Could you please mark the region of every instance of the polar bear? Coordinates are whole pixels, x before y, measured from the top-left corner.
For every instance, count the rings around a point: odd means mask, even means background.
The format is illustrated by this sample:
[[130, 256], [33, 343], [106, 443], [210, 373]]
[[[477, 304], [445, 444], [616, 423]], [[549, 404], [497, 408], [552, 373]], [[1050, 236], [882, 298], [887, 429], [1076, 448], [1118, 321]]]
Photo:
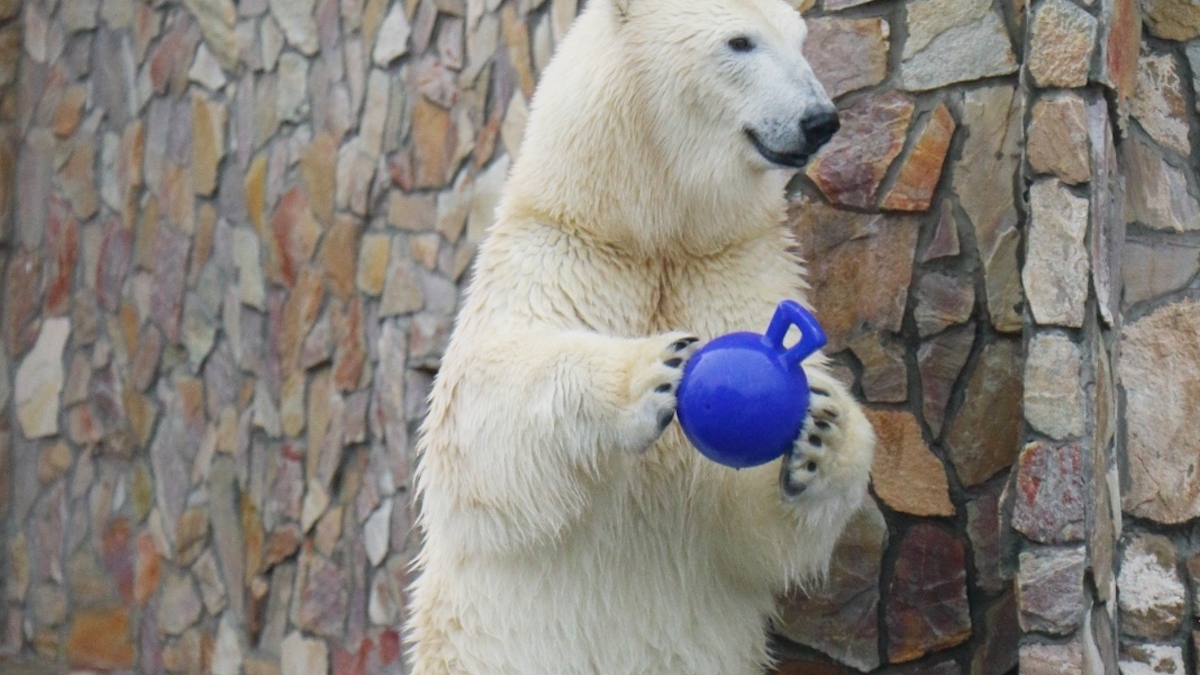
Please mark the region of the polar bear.
[[864, 500], [875, 438], [862, 410], [816, 355], [804, 363], [813, 394], [804, 430], [784, 459], [740, 471], [713, 464], [695, 452], [674, 420], [675, 390], [687, 359], [702, 341], [734, 330], [762, 331], [781, 298], [804, 300], [805, 282], [783, 223], [785, 183], [837, 129], [835, 109], [801, 54], [806, 25], [785, 0], [590, 0], [546, 69], [531, 106], [526, 134], [480, 254], [422, 423], [416, 481], [423, 545], [417, 559], [407, 632], [415, 675], [752, 675], [769, 663], [766, 633], [775, 594], [789, 585], [821, 579], [841, 530]]

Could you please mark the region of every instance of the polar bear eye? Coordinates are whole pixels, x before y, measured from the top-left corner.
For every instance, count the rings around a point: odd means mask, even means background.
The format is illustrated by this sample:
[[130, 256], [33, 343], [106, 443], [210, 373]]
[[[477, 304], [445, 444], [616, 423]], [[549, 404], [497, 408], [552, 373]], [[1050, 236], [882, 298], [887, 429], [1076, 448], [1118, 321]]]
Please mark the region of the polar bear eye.
[[748, 52], [754, 50], [754, 44], [750, 38], [743, 36], [738, 36], [729, 39], [727, 43], [730, 49], [736, 52]]

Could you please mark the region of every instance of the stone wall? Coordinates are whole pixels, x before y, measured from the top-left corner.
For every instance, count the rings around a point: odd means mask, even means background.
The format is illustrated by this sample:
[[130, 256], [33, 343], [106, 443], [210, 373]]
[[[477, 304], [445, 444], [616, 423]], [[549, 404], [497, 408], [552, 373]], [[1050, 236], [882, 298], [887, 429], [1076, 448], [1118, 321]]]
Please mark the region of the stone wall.
[[[0, 442], [0, 667], [24, 658], [94, 670], [248, 675], [403, 672], [400, 633], [407, 562], [415, 547], [410, 500], [411, 439], [472, 258], [521, 135], [534, 82], [578, 8], [569, 0], [0, 0]], [[867, 403], [881, 438], [871, 503], [841, 543], [828, 589], [786, 597], [776, 640], [784, 673], [923, 672], [958, 674], [1058, 673], [1197, 673], [1200, 651], [1200, 423], [1189, 414], [1200, 408], [1200, 148], [1200, 6], [1185, 0], [805, 0], [811, 61], [842, 111], [843, 129], [793, 184], [790, 225], [812, 270], [815, 302], [841, 373]]]

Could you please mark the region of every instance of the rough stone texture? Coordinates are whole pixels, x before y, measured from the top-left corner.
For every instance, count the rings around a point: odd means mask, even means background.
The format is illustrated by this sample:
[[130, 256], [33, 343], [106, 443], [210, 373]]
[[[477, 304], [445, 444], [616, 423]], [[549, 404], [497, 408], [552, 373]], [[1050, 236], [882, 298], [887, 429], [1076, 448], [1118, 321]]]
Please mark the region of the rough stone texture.
[[1052, 644], [1030, 643], [1022, 645], [1019, 650], [1019, 672], [1028, 675], [1072, 675], [1085, 672], [1083, 650], [1079, 641], [1072, 641], [1064, 644]]
[[1082, 97], [1069, 93], [1059, 93], [1037, 101], [1032, 108], [1027, 141], [1027, 156], [1032, 170], [1037, 173], [1052, 173], [1062, 182], [1073, 185], [1089, 181], [1091, 177], [1088, 117], [1086, 105]]
[[975, 336], [974, 325], [947, 330], [924, 342], [918, 350], [917, 359], [921, 382], [924, 419], [929, 426], [935, 439], [941, 435], [949, 400], [960, 374], [970, 355]]
[[1084, 450], [1079, 444], [1056, 446], [1035, 442], [1026, 446], [1018, 457], [1015, 505], [1012, 515], [1012, 526], [1033, 541], [1049, 544], [1081, 541], [1085, 534], [1087, 482], [1084, 472]]
[[1070, 634], [1080, 625], [1087, 607], [1083, 584], [1083, 577], [1086, 565], [1086, 553], [1083, 546], [1068, 548], [1028, 547], [1020, 553], [1017, 583], [1017, 596], [1020, 627], [1026, 631], [1035, 631], [1058, 635]]
[[1017, 64], [1002, 17], [987, 0], [912, 0], [907, 5], [910, 33], [903, 52], [900, 75], [904, 88], [916, 91], [932, 89], [952, 83], [1015, 72]]
[[1121, 264], [1124, 301], [1128, 305], [1167, 294], [1182, 288], [1200, 272], [1200, 246], [1194, 246], [1187, 242], [1163, 242], [1156, 239], [1128, 239], [1125, 244]]
[[1189, 609], [1187, 590], [1177, 571], [1176, 547], [1166, 536], [1138, 532], [1129, 538], [1121, 557], [1121, 567], [1117, 580], [1121, 631], [1129, 635], [1152, 641], [1166, 641], [1176, 635], [1182, 626]]
[[1187, 667], [1182, 647], [1175, 645], [1149, 644], [1122, 644], [1119, 664], [1122, 675], [1185, 675]]
[[977, 575], [976, 582], [979, 587], [991, 594], [1010, 587], [1009, 581], [1004, 572], [1001, 559], [1004, 554], [1003, 530], [1008, 524], [1002, 522], [1000, 492], [999, 488], [991, 488], [984, 491], [976, 498], [967, 503], [967, 533], [972, 546], [973, 556]]
[[829, 582], [808, 592], [798, 590], [785, 597], [781, 618], [777, 626], [781, 634], [798, 643], [815, 648], [846, 664], [861, 670], [871, 670], [880, 664], [878, 613], [880, 598], [880, 571], [884, 549], [887, 542], [887, 525], [879, 509], [871, 505], [862, 510], [850, 523], [834, 551]]
[[1020, 235], [1016, 228], [1018, 220], [1013, 186], [1007, 177], [1014, 175], [1019, 165], [1021, 133], [1021, 102], [1011, 87], [996, 86], [971, 91], [966, 94], [962, 124], [971, 130], [963, 147], [961, 159], [954, 168], [953, 189], [973, 226], [980, 257], [983, 263], [987, 295], [987, 305], [993, 326], [1001, 332], [1017, 332], [1022, 324], [1019, 306], [1023, 302], [1017, 257]]
[[1195, 3], [1190, 0], [1140, 0], [1145, 23], [1151, 34], [1168, 40], [1187, 41], [1200, 36], [1200, 14]]
[[875, 332], [858, 337], [850, 343], [850, 349], [859, 360], [863, 369], [861, 380], [864, 395], [869, 402], [904, 402], [907, 397], [907, 368], [905, 362], [904, 346], [902, 342], [883, 333]]
[[942, 463], [934, 456], [925, 443], [917, 419], [910, 413], [869, 409], [866, 414], [876, 432], [878, 443], [872, 467], [872, 474], [875, 493], [892, 509], [919, 516], [950, 516], [956, 512], [949, 498], [947, 477]]
[[1137, 222], [1155, 230], [1179, 232], [1200, 230], [1200, 201], [1189, 193], [1187, 173], [1167, 163], [1165, 159], [1147, 144], [1132, 139], [1120, 145], [1126, 170], [1126, 186], [1125, 217], [1128, 222]]
[[[1152, 139], [1162, 146], [1186, 156], [1192, 151], [1189, 141], [1189, 108], [1185, 95], [1185, 86], [1181, 78], [1177, 59], [1171, 54], [1145, 54], [1138, 60], [1137, 83], [1130, 105], [1131, 114]], [[1200, 16], [1200, 8], [1192, 7], [1192, 12]], [[1200, 28], [1200, 17], [1196, 24]]]
[[1030, 340], [1025, 368], [1024, 397], [1025, 417], [1033, 428], [1057, 440], [1082, 436], [1085, 429], [1085, 403], [1081, 373], [1083, 354], [1081, 348], [1062, 333], [1044, 332], [1036, 335]]
[[898, 92], [890, 92], [864, 99], [839, 113], [842, 128], [809, 162], [806, 173], [832, 204], [868, 208], [874, 206], [879, 186], [892, 162], [903, 149], [906, 132], [915, 107], [910, 97]]
[[808, 34], [804, 46], [804, 54], [830, 97], [835, 98], [843, 94], [877, 84], [883, 80], [887, 73], [887, 60], [890, 32], [888, 21], [878, 18], [860, 19], [818, 18], [808, 20]]
[[932, 112], [921, 131], [916, 134], [914, 144], [902, 164], [894, 184], [880, 203], [880, 209], [907, 211], [925, 211], [930, 208], [934, 192], [941, 178], [943, 165], [956, 127], [954, 120], [945, 104], [941, 104]]
[[972, 627], [967, 598], [965, 558], [965, 548], [962, 541], [940, 527], [929, 523], [922, 523], [912, 527], [900, 542], [885, 613], [888, 631], [887, 650], [888, 661], [895, 662], [910, 661], [930, 652], [947, 648], [962, 643], [970, 637]]
[[[855, 338], [875, 330], [900, 331], [911, 273], [918, 230], [916, 222], [837, 210], [819, 203], [797, 200], [789, 206], [790, 225], [798, 241], [802, 257], [809, 261], [809, 274], [813, 281], [812, 300], [829, 339], [828, 352], [839, 351]], [[872, 269], [870, 277], [859, 274], [862, 269]]]
[[1097, 30], [1097, 20], [1084, 10], [1066, 0], [1046, 0], [1037, 6], [1031, 22], [1031, 39], [1028, 58], [1028, 69], [1037, 85], [1043, 87], [1077, 87], [1086, 84]]
[[967, 382], [962, 406], [951, 421], [945, 440], [949, 457], [961, 481], [968, 486], [977, 485], [1014, 462], [1019, 448], [1020, 425], [1023, 389], [1020, 367], [1021, 358], [1019, 345], [1015, 341], [1004, 340], [985, 346]]
[[963, 275], [953, 273], [931, 272], [921, 277], [917, 285], [917, 304], [913, 312], [919, 334], [924, 337], [938, 333], [951, 326], [963, 324], [970, 318], [975, 306], [975, 291], [972, 281]]
[[64, 381], [63, 351], [70, 334], [70, 321], [66, 318], [50, 318], [43, 322], [36, 342], [17, 370], [13, 397], [21, 427], [26, 437], [37, 438], [55, 435], [58, 431], [59, 400]]
[[1129, 486], [1122, 494], [1123, 509], [1134, 515], [1166, 523], [1178, 523], [1200, 516], [1200, 470], [1197, 465], [1200, 454], [1200, 421], [1189, 412], [1200, 406], [1194, 383], [1200, 380], [1200, 346], [1194, 338], [1200, 331], [1200, 304], [1184, 301], [1163, 307], [1124, 328], [1121, 337], [1121, 359], [1117, 367], [1125, 390]]

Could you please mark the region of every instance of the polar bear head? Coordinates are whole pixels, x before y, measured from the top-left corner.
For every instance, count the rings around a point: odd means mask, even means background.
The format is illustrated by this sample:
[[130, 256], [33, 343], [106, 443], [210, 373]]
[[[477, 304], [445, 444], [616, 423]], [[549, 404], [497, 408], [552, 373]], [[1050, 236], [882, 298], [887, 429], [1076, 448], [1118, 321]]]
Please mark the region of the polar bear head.
[[618, 24], [616, 30], [649, 103], [670, 134], [685, 126], [703, 130], [709, 143], [728, 144], [753, 161], [769, 166], [799, 168], [839, 129], [836, 111], [801, 50], [808, 30], [799, 13], [782, 0], [613, 0]]
[[783, 215], [786, 180], [838, 129], [835, 109], [802, 52], [807, 27], [798, 12], [784, 0], [590, 0], [545, 69], [531, 105], [525, 134], [497, 213], [499, 218], [524, 217], [570, 225], [616, 243], [630, 243], [646, 252], [662, 256], [674, 251], [707, 252], [778, 225]]

